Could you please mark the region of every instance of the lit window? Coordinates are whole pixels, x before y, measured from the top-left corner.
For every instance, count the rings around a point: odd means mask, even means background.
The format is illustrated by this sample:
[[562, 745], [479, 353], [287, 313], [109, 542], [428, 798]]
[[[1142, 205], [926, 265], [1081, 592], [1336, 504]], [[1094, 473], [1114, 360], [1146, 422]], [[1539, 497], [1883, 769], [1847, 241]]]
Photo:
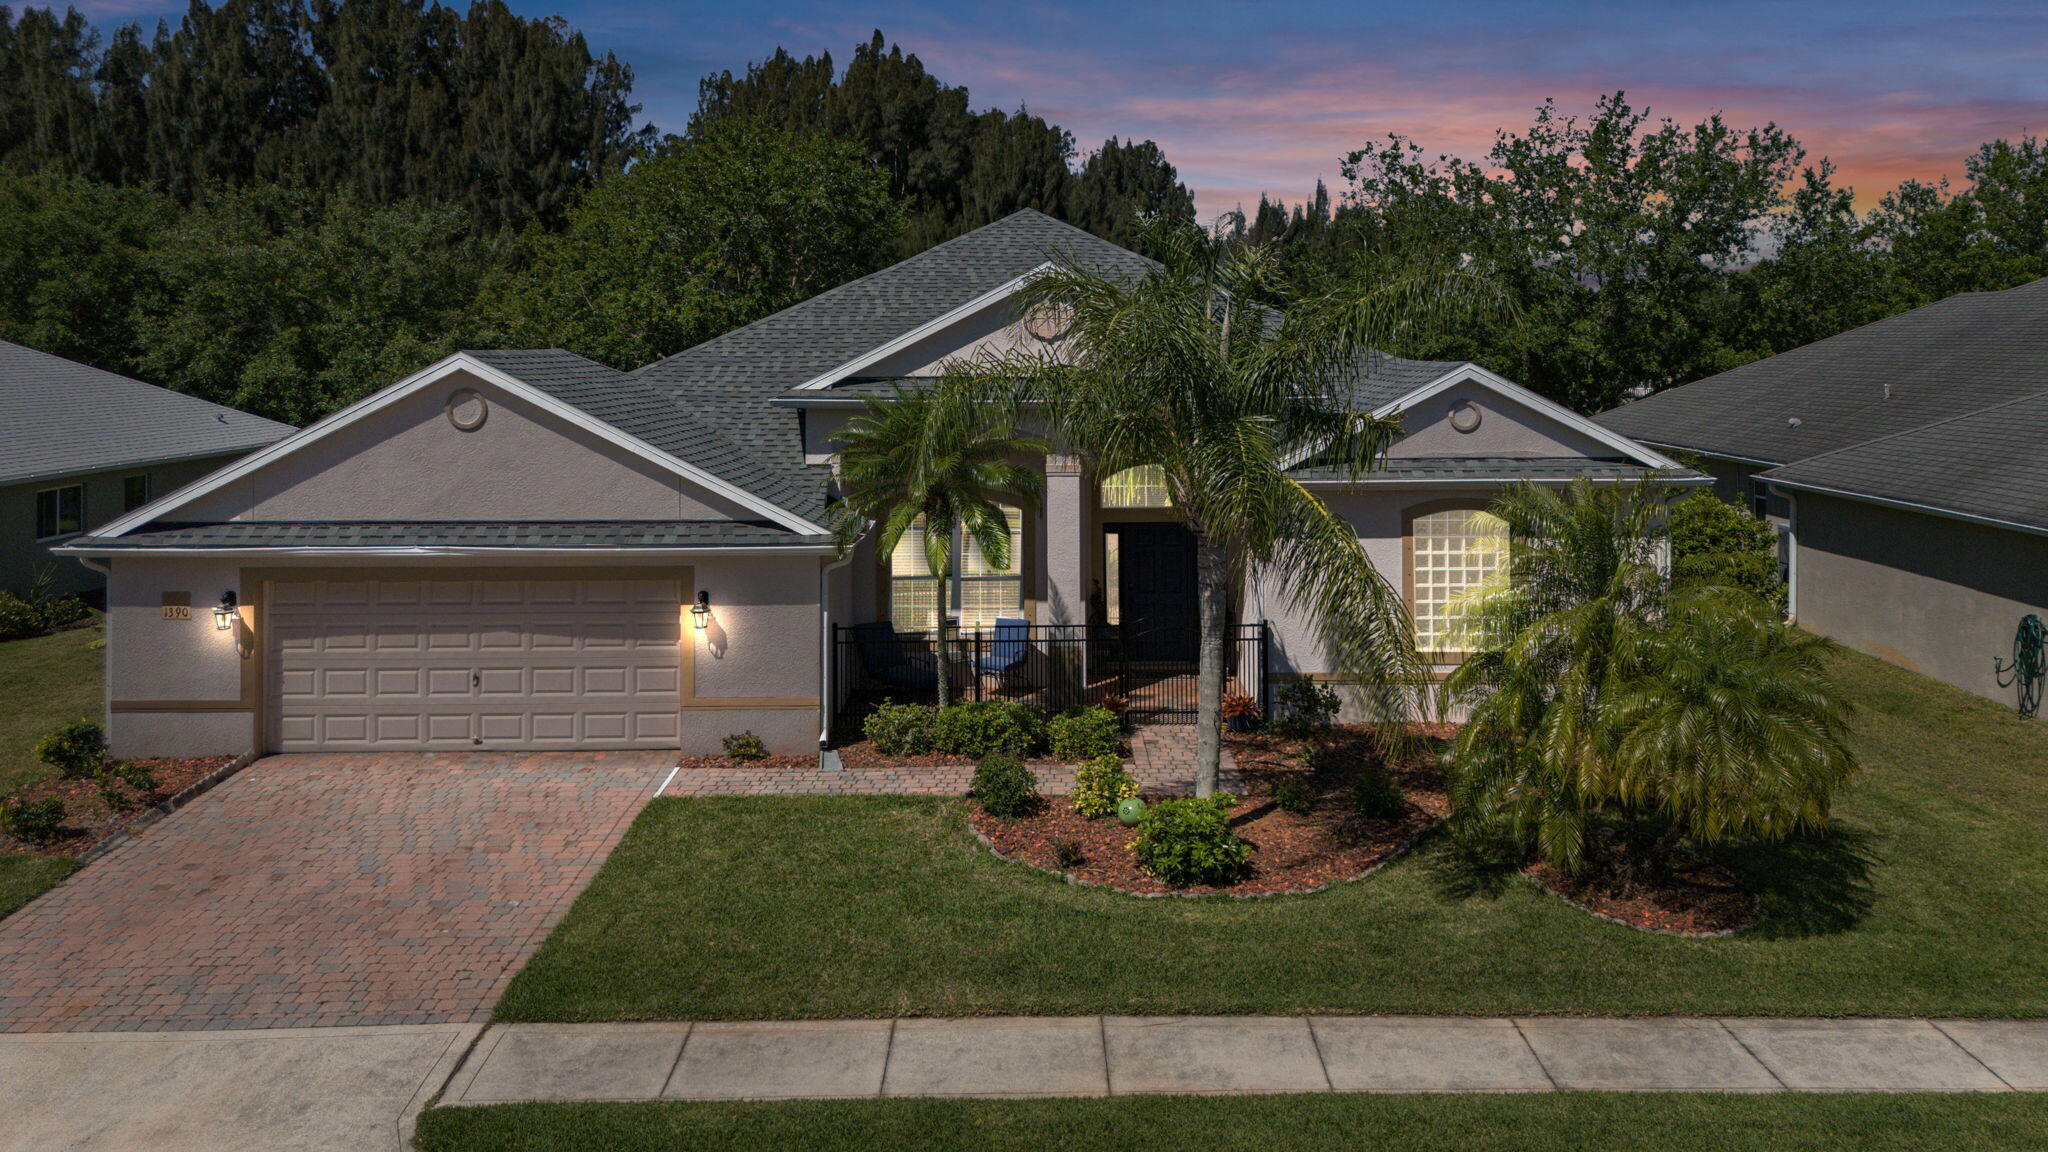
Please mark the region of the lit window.
[[[971, 537], [955, 539], [952, 553], [955, 579], [948, 590], [951, 597], [950, 610], [962, 629], [992, 628], [997, 618], [1022, 616], [1022, 513], [1018, 508], [1003, 509], [1009, 526], [1010, 564], [1001, 570], [989, 563]], [[901, 537], [890, 561], [890, 617], [898, 631], [928, 631], [935, 628], [941, 597], [940, 584], [930, 576], [925, 554], [924, 521], [920, 518]]]
[[1173, 506], [1163, 467], [1155, 465], [1142, 465], [1116, 473], [1103, 480], [1101, 486], [1101, 506], [1105, 508], [1167, 508]]
[[132, 511], [150, 502], [152, 495], [152, 478], [148, 473], [125, 477], [123, 481], [123, 501], [124, 511]]
[[1412, 523], [1410, 585], [1418, 647], [1425, 652], [1456, 652], [1461, 595], [1495, 577], [1505, 559], [1508, 533], [1505, 521], [1485, 511], [1460, 509], [1441, 511], [1415, 517]]
[[81, 484], [40, 491], [36, 496], [36, 535], [39, 540], [80, 533], [83, 529], [84, 507], [84, 489]]

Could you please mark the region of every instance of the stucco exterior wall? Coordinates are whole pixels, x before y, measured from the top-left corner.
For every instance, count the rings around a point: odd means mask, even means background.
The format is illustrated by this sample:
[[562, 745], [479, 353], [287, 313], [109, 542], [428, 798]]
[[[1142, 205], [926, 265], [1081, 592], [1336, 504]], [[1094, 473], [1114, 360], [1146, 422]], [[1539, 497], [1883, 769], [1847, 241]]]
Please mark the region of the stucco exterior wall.
[[[1522, 405], [1496, 391], [1475, 383], [1461, 383], [1421, 402], [1400, 414], [1405, 436], [1388, 451], [1393, 458], [1444, 457], [1612, 457], [1616, 451], [1588, 435]], [[1450, 423], [1452, 409], [1469, 402], [1481, 411], [1480, 425], [1470, 432], [1460, 432]]]
[[[107, 725], [112, 753], [119, 757], [239, 755], [254, 747], [257, 701], [245, 695], [244, 665], [256, 658], [257, 635], [249, 626], [218, 630], [210, 610], [225, 589], [243, 594], [239, 563], [208, 558], [126, 557], [111, 560], [107, 591], [106, 647]], [[164, 619], [162, 602], [166, 593], [185, 599], [191, 608], [188, 619]]]
[[924, 338], [898, 350], [862, 371], [865, 376], [940, 376], [946, 361], [957, 359], [971, 359], [984, 354], [1003, 354], [1020, 349], [1041, 350], [1058, 345], [1040, 341], [1028, 334], [1017, 318], [1015, 305], [1007, 298], [987, 306]]
[[1998, 686], [1993, 659], [2011, 660], [2014, 632], [2025, 613], [2048, 615], [2048, 538], [1808, 493], [1796, 497], [1793, 608], [1798, 624], [1858, 650], [2004, 704], [2016, 701], [2014, 688]]
[[165, 464], [143, 465], [76, 476], [54, 478], [0, 488], [0, 588], [19, 594], [25, 591], [40, 571], [49, 572], [55, 592], [86, 592], [103, 587], [104, 577], [70, 557], [51, 556], [48, 549], [70, 537], [38, 542], [35, 536], [37, 492], [77, 484], [84, 486], [86, 529], [96, 528], [124, 514], [124, 480], [144, 474], [151, 478], [152, 499], [160, 498], [241, 457], [237, 453]]
[[[456, 373], [234, 482], [176, 513], [178, 520], [383, 521], [753, 520], [759, 515], [466, 373]], [[446, 417], [449, 397], [464, 388], [481, 392], [489, 406], [484, 423], [473, 431], [460, 430]]]

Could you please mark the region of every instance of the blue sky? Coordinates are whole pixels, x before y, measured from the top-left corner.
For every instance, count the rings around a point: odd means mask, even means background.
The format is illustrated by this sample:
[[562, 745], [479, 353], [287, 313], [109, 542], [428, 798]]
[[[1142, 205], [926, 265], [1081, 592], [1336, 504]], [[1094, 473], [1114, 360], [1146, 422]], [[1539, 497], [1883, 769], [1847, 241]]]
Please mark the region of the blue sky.
[[[1718, 110], [1739, 126], [1775, 120], [1817, 155], [1831, 155], [1866, 206], [1904, 177], [1961, 179], [1962, 157], [1985, 139], [2048, 131], [2048, 6], [2042, 3], [1837, 2], [1674, 4], [1481, 0], [1381, 3], [1122, 0], [1114, 3], [1030, 0], [998, 5], [916, 2], [533, 2], [510, 0], [526, 15], [558, 13], [633, 66], [643, 114], [666, 129], [682, 127], [704, 73], [743, 67], [781, 45], [800, 55], [829, 51], [840, 62], [878, 26], [948, 82], [969, 86], [975, 106], [1028, 107], [1071, 130], [1084, 150], [1110, 135], [1157, 139], [1193, 189], [1205, 216], [1267, 193], [1297, 201], [1322, 177], [1336, 184], [1338, 156], [1366, 141], [1401, 131], [1433, 151], [1480, 157], [1496, 128], [1524, 126], [1534, 105], [1551, 96], [1566, 110], [1585, 110], [1603, 92], [1624, 88], [1638, 105], [1687, 121]], [[178, 14], [183, 7], [140, 0], [89, 0], [79, 8], [100, 24]]]

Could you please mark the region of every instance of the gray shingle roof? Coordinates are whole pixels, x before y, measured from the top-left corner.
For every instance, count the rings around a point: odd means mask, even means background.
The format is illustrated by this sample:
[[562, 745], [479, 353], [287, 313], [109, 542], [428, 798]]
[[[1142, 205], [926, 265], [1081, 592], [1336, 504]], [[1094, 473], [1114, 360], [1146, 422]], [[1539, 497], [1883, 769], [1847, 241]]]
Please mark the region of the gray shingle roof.
[[2036, 394], [1912, 430], [1813, 457], [1762, 474], [1768, 481], [1916, 505], [2048, 531], [2048, 389]]
[[828, 546], [835, 542], [830, 535], [798, 534], [766, 523], [713, 521], [613, 522], [277, 522], [160, 523], [114, 538], [83, 537], [68, 543], [71, 550], [264, 547], [317, 548], [510, 548], [628, 548]]
[[14, 483], [41, 478], [255, 450], [293, 433], [290, 426], [8, 342], [0, 341], [0, 428], [6, 431], [0, 446], [0, 483]]
[[1742, 459], [1784, 464], [1914, 429], [2048, 389], [2048, 278], [2000, 292], [1963, 294], [1616, 408], [1596, 418], [1607, 427], [1640, 440]]
[[807, 381], [998, 288], [1059, 255], [1107, 272], [1137, 275], [1153, 265], [1145, 258], [1039, 212], [1024, 210], [777, 313], [635, 371], [634, 376], [663, 390], [789, 483], [820, 491], [828, 469], [805, 465], [799, 420], [771, 401]]
[[[1497, 458], [1460, 457], [1456, 458], [1393, 458], [1360, 479], [1367, 483], [1426, 483], [1432, 481], [1468, 481], [1567, 480], [1581, 475], [1597, 481], [1644, 479], [1658, 471], [1622, 459], [1597, 459], [1573, 457], [1537, 458]], [[1346, 480], [1350, 476], [1344, 469], [1317, 466], [1294, 469], [1290, 474], [1300, 480]], [[1686, 484], [1709, 482], [1709, 478], [1690, 470], [1665, 471], [1664, 475], [1670, 482]]]

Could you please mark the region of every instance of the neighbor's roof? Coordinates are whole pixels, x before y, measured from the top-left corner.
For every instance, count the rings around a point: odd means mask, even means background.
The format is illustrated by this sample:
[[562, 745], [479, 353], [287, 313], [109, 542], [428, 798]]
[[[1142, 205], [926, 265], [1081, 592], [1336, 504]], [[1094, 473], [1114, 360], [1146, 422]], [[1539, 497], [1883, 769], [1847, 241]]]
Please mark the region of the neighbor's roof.
[[83, 537], [69, 542], [64, 551], [266, 548], [322, 549], [471, 548], [633, 549], [783, 547], [832, 547], [833, 536], [794, 533], [766, 523], [717, 521], [608, 521], [600, 522], [264, 522], [160, 523], [116, 537]]
[[2003, 291], [1962, 294], [1687, 385], [1662, 391], [1596, 417], [1610, 429], [1645, 442], [1760, 463], [1785, 464], [1911, 430], [2048, 389], [2048, 278]]
[[2048, 533], [2048, 389], [2034, 395], [1794, 463], [1761, 474], [1773, 484], [1909, 506]]
[[1424, 484], [1435, 482], [1565, 481], [1582, 476], [1595, 481], [1644, 480], [1658, 475], [1670, 483], [1684, 485], [1711, 483], [1710, 478], [1690, 470], [1657, 470], [1627, 460], [1571, 457], [1522, 458], [1509, 457], [1393, 458], [1357, 479], [1344, 469], [1322, 466], [1301, 467], [1289, 473], [1299, 481], [1328, 482]]
[[295, 431], [290, 426], [5, 341], [0, 341], [0, 428], [6, 431], [0, 446], [0, 484], [250, 451], [279, 440]]

